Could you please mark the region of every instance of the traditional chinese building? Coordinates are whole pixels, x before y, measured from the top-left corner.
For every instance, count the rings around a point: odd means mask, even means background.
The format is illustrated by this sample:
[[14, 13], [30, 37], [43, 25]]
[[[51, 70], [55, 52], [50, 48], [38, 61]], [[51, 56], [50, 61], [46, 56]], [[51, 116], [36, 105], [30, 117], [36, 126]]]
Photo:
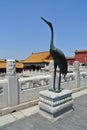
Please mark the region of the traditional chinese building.
[[87, 65], [87, 50], [76, 50], [75, 52], [75, 56], [73, 57], [67, 57], [67, 61], [69, 65], [73, 64], [75, 62], [73, 61], [78, 61], [83, 65]]
[[[31, 69], [29, 70], [33, 69], [33, 70], [37, 69], [38, 70], [48, 64], [49, 64], [50, 60], [52, 60], [52, 58], [49, 51], [44, 52], [32, 53], [29, 57], [24, 60], [23, 59], [24, 69]], [[73, 65], [74, 61], [79, 61], [80, 63], [87, 64], [87, 50], [81, 50], [77, 51], [76, 49], [75, 54], [75, 56], [71, 57], [66, 57], [68, 65]]]
[[[32, 53], [29, 57], [24, 60], [20, 61], [21, 62], [16, 62], [16, 71], [18, 72], [22, 72], [23, 68], [25, 71], [26, 69], [33, 70], [37, 69], [38, 70], [45, 67], [45, 65], [48, 65], [50, 61], [51, 59], [52, 61], [52, 58], [49, 51], [45, 51], [45, 52]], [[87, 50], [76, 50], [75, 52], [75, 56], [71, 57], [66, 57], [68, 65], [73, 65], [74, 61], [79, 61], [81, 64], [86, 65], [87, 65]], [[0, 72], [6, 72], [6, 60], [0, 60]]]
[[21, 72], [23, 71], [24, 67], [23, 63], [21, 62], [16, 62], [16, 72], [22, 73]]
[[82, 64], [87, 65], [87, 50], [76, 50], [75, 53], [75, 60], [81, 62], [79, 63], [84, 63]]
[[45, 67], [45, 65], [49, 64], [50, 60], [52, 60], [52, 58], [49, 51], [45, 51], [47, 52], [32, 53], [29, 57], [24, 60], [23, 61], [25, 71], [26, 69], [33, 70], [31, 69], [35, 70], [35, 69], [39, 70], [41, 68]]
[[74, 61], [75, 61], [75, 57], [68, 57], [66, 58], [67, 60], [68, 65], [73, 65]]
[[0, 60], [0, 73], [6, 72], [6, 60]]

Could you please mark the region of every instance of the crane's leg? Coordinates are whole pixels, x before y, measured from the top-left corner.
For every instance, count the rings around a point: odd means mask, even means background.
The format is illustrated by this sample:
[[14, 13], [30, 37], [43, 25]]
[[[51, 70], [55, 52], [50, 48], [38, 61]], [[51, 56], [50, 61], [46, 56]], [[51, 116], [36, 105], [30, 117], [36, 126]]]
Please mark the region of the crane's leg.
[[59, 77], [58, 88], [59, 93], [61, 90], [60, 89], [61, 77], [61, 70], [59, 73]]
[[53, 84], [53, 88], [55, 91], [55, 84], [56, 74], [56, 70], [57, 66], [55, 62], [54, 64], [54, 75]]

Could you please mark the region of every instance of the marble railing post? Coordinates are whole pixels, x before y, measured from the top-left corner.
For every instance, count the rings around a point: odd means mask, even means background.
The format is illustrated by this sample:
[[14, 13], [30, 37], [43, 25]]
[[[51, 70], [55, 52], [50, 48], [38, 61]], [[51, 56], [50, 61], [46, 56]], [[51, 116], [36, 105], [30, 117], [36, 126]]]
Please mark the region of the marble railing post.
[[8, 81], [8, 106], [10, 106], [10, 107], [18, 104], [19, 103], [18, 99], [19, 101], [19, 96], [18, 85], [18, 81], [16, 73], [16, 61], [12, 59], [8, 59], [7, 61], [6, 72], [6, 77]]
[[79, 65], [80, 65], [78, 61], [75, 61], [74, 64], [74, 71], [76, 74], [76, 87], [80, 87], [80, 74]]

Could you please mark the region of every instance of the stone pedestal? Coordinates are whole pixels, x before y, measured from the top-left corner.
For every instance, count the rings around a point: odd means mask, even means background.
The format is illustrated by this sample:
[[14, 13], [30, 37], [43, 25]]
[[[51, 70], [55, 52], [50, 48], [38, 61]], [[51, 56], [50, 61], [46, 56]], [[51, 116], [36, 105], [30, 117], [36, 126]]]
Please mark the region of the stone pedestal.
[[73, 106], [72, 92], [69, 90], [62, 90], [61, 92], [57, 93], [52, 91], [46, 90], [45, 91], [41, 91], [40, 94], [39, 106], [40, 110], [40, 114], [47, 118], [53, 120], [51, 121], [56, 121], [54, 120], [58, 119], [66, 113], [74, 109], [73, 108], [72, 106]]

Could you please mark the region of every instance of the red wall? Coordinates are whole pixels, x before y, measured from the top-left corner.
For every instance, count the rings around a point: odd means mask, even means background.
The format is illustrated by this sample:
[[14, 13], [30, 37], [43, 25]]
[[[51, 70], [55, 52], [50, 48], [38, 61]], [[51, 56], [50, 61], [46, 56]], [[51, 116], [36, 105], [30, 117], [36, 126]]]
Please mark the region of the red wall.
[[75, 60], [76, 59], [67, 59], [68, 66], [69, 65], [73, 65], [73, 64]]
[[87, 52], [82, 52], [84, 53], [76, 53], [75, 56], [75, 60], [80, 62], [81, 63], [87, 63]]
[[75, 57], [71, 57], [67, 58], [67, 63], [69, 64], [73, 64], [74, 61], [79, 61], [79, 62], [87, 65], [87, 50], [83, 50], [85, 51], [76, 51], [75, 53]]

